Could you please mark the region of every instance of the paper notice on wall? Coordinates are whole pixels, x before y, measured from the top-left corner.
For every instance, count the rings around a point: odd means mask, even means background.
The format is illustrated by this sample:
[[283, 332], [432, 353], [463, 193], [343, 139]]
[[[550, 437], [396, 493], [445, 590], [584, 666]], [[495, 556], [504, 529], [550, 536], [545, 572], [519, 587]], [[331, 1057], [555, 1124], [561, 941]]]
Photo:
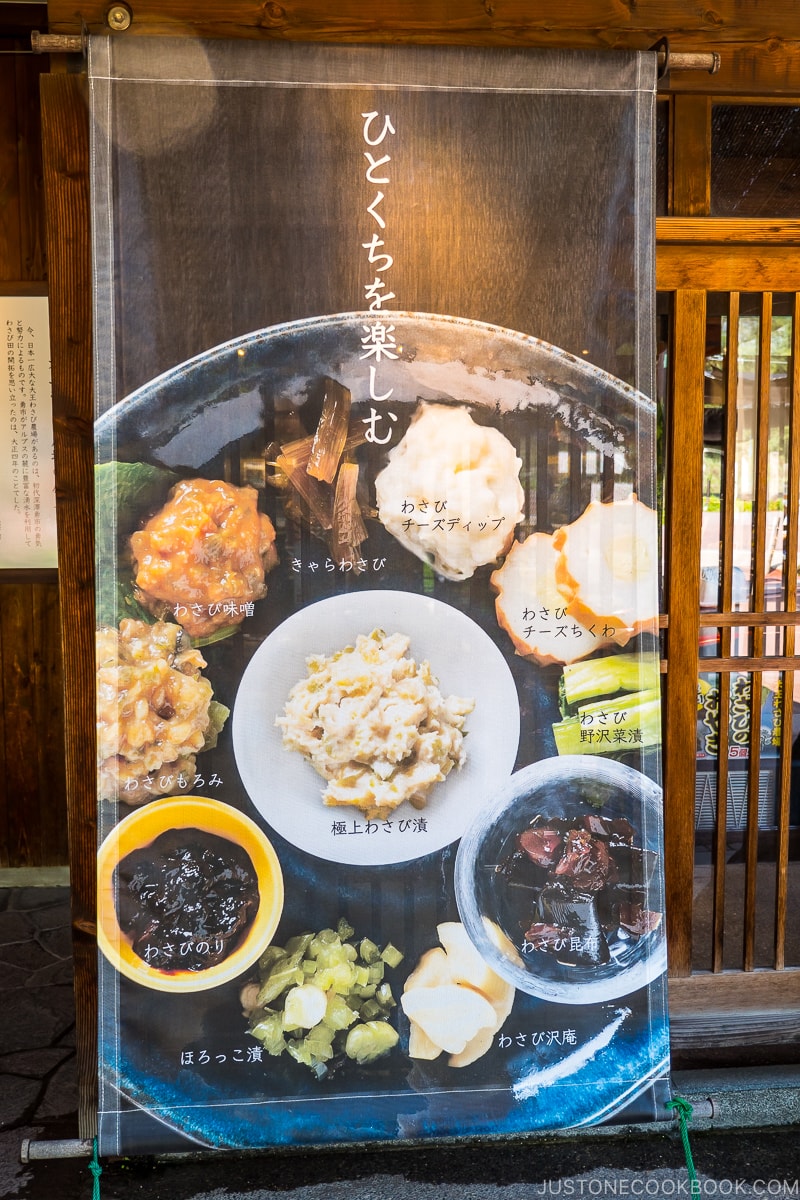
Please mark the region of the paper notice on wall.
[[48, 301], [44, 296], [0, 296], [0, 328], [2, 332], [2, 361], [0, 365], [0, 569], [19, 568], [52, 568], [57, 566], [57, 550]]

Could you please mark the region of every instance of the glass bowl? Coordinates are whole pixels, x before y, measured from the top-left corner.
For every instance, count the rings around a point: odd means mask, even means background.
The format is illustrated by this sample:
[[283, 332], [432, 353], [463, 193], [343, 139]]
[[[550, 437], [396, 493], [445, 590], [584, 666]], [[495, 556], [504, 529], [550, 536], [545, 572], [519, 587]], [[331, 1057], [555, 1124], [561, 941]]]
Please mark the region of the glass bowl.
[[[662, 792], [658, 785], [631, 767], [595, 756], [576, 755], [547, 759], [521, 769], [502, 786], [465, 833], [458, 849], [455, 872], [456, 897], [460, 915], [472, 942], [487, 962], [504, 978], [526, 993], [557, 1003], [588, 1004], [618, 999], [648, 984], [666, 969], [662, 844]], [[518, 839], [525, 834], [526, 851]]]

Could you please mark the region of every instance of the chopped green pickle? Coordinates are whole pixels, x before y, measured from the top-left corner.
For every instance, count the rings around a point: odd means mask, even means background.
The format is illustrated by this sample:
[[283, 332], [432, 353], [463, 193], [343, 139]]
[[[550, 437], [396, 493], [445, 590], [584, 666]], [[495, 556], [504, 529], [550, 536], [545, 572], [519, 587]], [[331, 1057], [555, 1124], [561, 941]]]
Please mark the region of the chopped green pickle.
[[289, 956], [295, 956], [297, 955], [304, 956], [313, 939], [313, 934], [308, 933], [289, 939], [285, 948], [285, 953]]
[[380, 953], [378, 946], [368, 938], [363, 938], [359, 947], [359, 953], [362, 960], [366, 964], [371, 965], [379, 959]]
[[374, 1020], [354, 1026], [348, 1033], [344, 1052], [361, 1065], [369, 1063], [383, 1056], [396, 1045], [399, 1038], [397, 1031], [387, 1022]]
[[259, 1040], [269, 1055], [278, 1056], [288, 1047], [283, 1030], [282, 1017], [280, 1013], [271, 1012], [255, 1023], [250, 1030], [251, 1034]]
[[347, 1029], [357, 1018], [359, 1014], [346, 1002], [342, 996], [336, 993], [329, 993], [328, 997], [324, 1023], [334, 1031]]
[[391, 968], [396, 968], [403, 959], [404, 955], [390, 943], [383, 949], [381, 956], [382, 960]]
[[286, 957], [284, 950], [278, 946], [270, 945], [264, 952], [259, 961], [259, 970], [263, 973], [268, 971], [271, 966], [281, 959]]
[[320, 1079], [347, 1057], [359, 1065], [366, 1065], [388, 1054], [400, 1038], [388, 1018], [396, 1005], [389, 982], [384, 980], [385, 970], [395, 968], [404, 957], [393, 945], [382, 948], [366, 936], [356, 943], [354, 929], [342, 918], [334, 929], [302, 933], [288, 940], [284, 947], [269, 946], [259, 961], [258, 993], [250, 1016], [249, 1031], [273, 1058], [286, 1053]]
[[364, 982], [380, 984], [384, 977], [385, 963], [381, 959], [371, 964], [368, 969], [368, 979]]
[[376, 999], [380, 1005], [386, 1009], [396, 1006], [390, 985], [384, 981], [378, 988], [376, 992]]

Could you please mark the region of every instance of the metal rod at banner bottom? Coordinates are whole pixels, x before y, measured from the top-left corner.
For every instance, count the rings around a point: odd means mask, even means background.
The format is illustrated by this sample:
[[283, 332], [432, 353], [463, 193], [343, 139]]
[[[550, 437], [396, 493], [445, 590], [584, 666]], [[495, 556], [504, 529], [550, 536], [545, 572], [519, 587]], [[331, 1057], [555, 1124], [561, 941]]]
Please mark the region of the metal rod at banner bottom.
[[[39, 1140], [27, 1138], [21, 1142], [20, 1161], [24, 1163], [45, 1160], [70, 1158], [91, 1157], [93, 1149], [93, 1141], [89, 1139]], [[714, 1100], [711, 1096], [692, 1100], [693, 1117], [713, 1120], [716, 1114]], [[199, 1151], [197, 1154], [169, 1155], [170, 1158], [199, 1159], [207, 1158], [208, 1154]], [[677, 1123], [677, 1118], [672, 1118], [669, 1123]], [[626, 1127], [620, 1126], [621, 1131]]]

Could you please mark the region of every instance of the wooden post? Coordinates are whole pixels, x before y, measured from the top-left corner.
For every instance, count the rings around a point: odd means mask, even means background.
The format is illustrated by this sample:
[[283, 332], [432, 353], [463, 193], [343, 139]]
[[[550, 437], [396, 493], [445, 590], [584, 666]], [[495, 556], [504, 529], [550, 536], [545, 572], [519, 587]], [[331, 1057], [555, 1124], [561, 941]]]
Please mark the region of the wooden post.
[[669, 469], [670, 493], [667, 501], [670, 529], [667, 557], [668, 660], [669, 666], [665, 699], [665, 832], [667, 924], [671, 976], [686, 976], [692, 972], [692, 912], [694, 856], [694, 808], [696, 761], [696, 699], [698, 667], [700, 556], [702, 502], [703, 404], [706, 292], [686, 289], [675, 292], [672, 411], [669, 415]]
[[79, 1133], [83, 1139], [95, 1135], [97, 1097], [97, 1051], [96, 1047], [97, 971], [95, 935], [96, 792], [95, 713], [93, 465], [93, 408], [91, 378], [91, 281], [87, 78], [72, 73], [42, 76], [42, 120], [52, 347], [52, 378], [64, 676], [68, 826], [70, 844], [79, 1099]]

